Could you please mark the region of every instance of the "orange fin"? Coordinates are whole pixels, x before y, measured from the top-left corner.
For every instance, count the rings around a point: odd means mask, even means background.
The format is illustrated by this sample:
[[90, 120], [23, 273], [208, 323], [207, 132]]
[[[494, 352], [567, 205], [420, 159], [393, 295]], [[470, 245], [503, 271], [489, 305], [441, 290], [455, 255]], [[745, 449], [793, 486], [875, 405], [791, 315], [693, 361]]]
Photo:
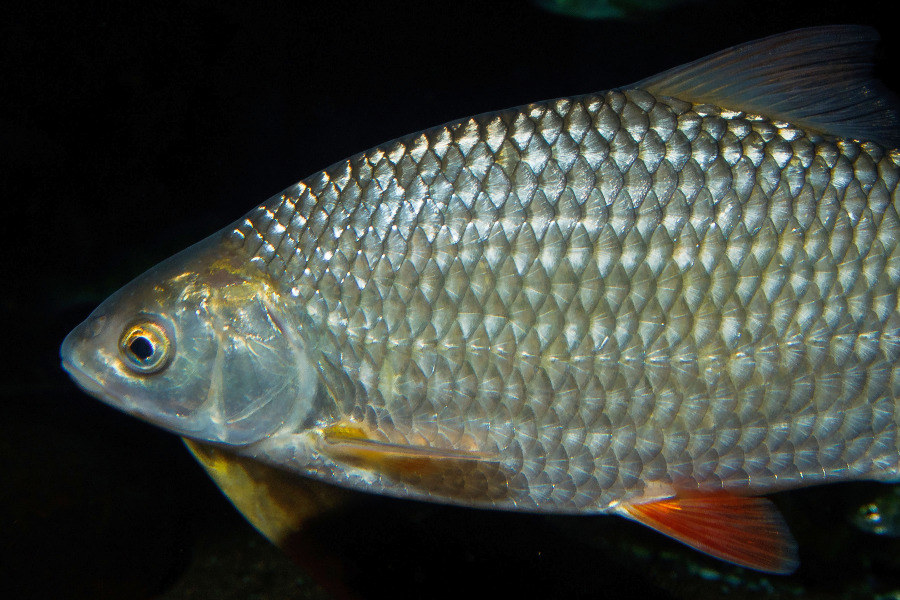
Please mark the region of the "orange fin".
[[779, 512], [772, 503], [764, 498], [736, 496], [725, 492], [705, 495], [690, 495], [638, 504], [621, 503], [616, 509], [618, 513], [639, 522], [700, 551], [738, 565], [770, 573], [787, 574], [793, 572], [798, 566], [796, 543]]
[[324, 451], [334, 456], [357, 463], [362, 466], [392, 473], [417, 474], [428, 474], [440, 469], [443, 462], [450, 461], [490, 461], [495, 459], [492, 454], [469, 450], [449, 449], [389, 442], [374, 439], [363, 427], [358, 424], [343, 421], [322, 428], [322, 437], [326, 444]]

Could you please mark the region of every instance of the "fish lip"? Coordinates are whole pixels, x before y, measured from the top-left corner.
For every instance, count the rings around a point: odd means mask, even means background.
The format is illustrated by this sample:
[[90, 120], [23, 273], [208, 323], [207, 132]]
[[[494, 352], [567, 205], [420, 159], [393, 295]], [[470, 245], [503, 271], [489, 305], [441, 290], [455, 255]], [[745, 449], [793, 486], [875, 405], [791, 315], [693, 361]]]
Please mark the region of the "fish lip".
[[[73, 330], [66, 336], [60, 348], [61, 366], [81, 390], [107, 404], [120, 409], [124, 408], [123, 399], [116, 396], [99, 380], [89, 375], [84, 369], [84, 361], [76, 360], [79, 355], [79, 342], [96, 337], [98, 319], [92, 316]], [[98, 318], [105, 320], [105, 315]]]
[[91, 377], [74, 362], [67, 358], [63, 358], [62, 363], [62, 367], [69, 375], [80, 389], [90, 395], [99, 399], [112, 406], [121, 407], [122, 405], [121, 399], [116, 397], [99, 381]]

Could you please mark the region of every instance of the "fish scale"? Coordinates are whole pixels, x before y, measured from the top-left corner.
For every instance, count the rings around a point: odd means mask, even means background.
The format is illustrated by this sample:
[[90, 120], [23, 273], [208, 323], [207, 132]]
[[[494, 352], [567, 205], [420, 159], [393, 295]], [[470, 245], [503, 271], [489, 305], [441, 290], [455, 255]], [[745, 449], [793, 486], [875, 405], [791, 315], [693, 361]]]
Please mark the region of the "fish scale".
[[231, 243], [297, 297], [306, 319], [300, 329], [342, 414], [358, 418], [381, 439], [447, 447], [465, 444], [501, 456], [512, 488], [492, 503], [507, 507], [552, 507], [557, 510], [600, 509], [642, 494], [655, 481], [704, 489], [739, 489], [754, 485], [785, 487], [870, 473], [878, 463], [894, 478], [898, 469], [895, 363], [900, 319], [895, 298], [898, 280], [897, 156], [872, 143], [830, 140], [760, 117], [628, 90], [547, 102], [470, 118], [399, 139], [324, 170], [262, 205], [235, 228]]

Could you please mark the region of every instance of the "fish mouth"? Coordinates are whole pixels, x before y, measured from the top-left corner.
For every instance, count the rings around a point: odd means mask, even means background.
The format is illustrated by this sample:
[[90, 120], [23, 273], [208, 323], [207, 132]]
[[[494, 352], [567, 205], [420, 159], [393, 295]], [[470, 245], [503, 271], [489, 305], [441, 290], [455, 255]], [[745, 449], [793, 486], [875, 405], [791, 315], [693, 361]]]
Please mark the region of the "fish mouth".
[[110, 393], [101, 383], [84, 372], [78, 365], [67, 358], [62, 358], [62, 367], [69, 375], [80, 389], [90, 395], [110, 405], [117, 407], [121, 406], [121, 399]]
[[93, 337], [86, 334], [86, 321], [67, 335], [62, 344], [60, 350], [61, 365], [80, 389], [90, 395], [114, 407], [121, 408], [123, 404], [122, 398], [116, 396], [99, 380], [89, 375], [84, 369], [84, 361], [77, 360], [80, 341]]

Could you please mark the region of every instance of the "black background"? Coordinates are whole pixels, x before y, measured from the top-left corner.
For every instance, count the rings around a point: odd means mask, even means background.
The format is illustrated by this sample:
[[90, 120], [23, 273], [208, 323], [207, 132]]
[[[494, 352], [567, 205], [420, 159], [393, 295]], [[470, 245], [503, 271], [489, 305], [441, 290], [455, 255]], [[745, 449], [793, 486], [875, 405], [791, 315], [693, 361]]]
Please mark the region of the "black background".
[[[469, 114], [622, 85], [742, 41], [802, 26], [833, 23], [870, 23], [883, 34], [877, 69], [897, 91], [898, 37], [889, 2], [698, 0], [624, 21], [582, 21], [545, 12], [524, 1], [251, 3], [188, 0], [169, 4], [117, 2], [27, 2], [0, 9], [0, 141], [2, 368], [0, 404], [0, 587], [23, 597], [125, 598], [164, 597], [327, 597], [308, 577], [254, 534], [194, 464], [177, 438], [117, 413], [79, 392], [58, 367], [58, 347], [64, 335], [110, 293], [146, 268], [236, 219], [277, 191], [338, 160], [393, 137]], [[856, 532], [846, 520], [847, 511], [884, 489], [863, 484], [780, 495], [779, 499], [801, 544], [802, 569], [792, 578], [759, 578], [695, 555], [637, 526], [612, 518], [558, 519], [444, 508], [375, 499], [360, 501], [366, 508], [339, 515], [318, 528], [330, 560], [346, 564], [346, 586], [362, 597], [445, 597], [495, 594], [552, 597], [715, 596], [727, 587], [733, 596], [789, 595], [796, 591], [826, 597], [840, 589], [883, 591], [900, 586], [897, 542]]]

